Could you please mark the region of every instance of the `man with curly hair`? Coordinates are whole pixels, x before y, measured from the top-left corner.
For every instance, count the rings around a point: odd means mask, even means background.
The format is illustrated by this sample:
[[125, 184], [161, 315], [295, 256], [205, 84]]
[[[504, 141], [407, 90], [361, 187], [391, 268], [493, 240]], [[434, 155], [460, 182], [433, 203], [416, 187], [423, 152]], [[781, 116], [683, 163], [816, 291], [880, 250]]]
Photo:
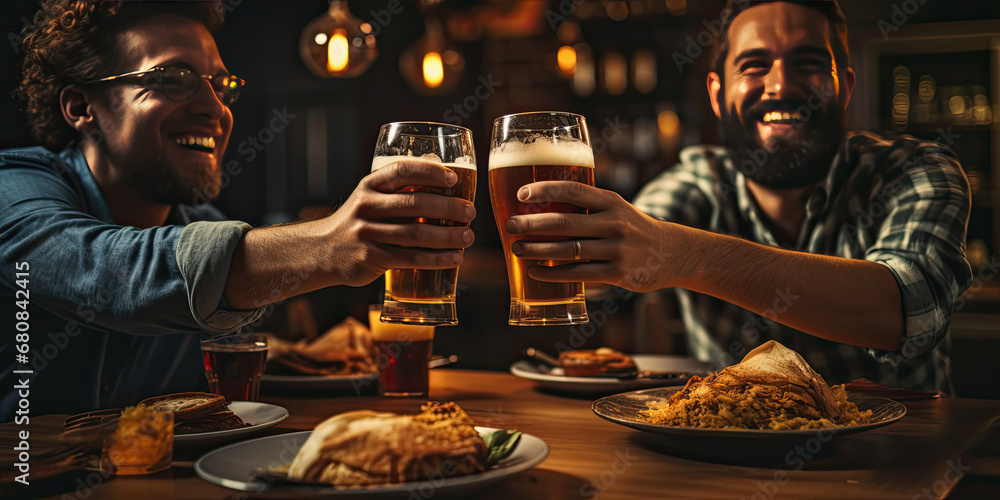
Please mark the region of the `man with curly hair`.
[[[2, 347], [0, 421], [27, 413], [76, 412], [129, 405], [153, 395], [205, 388], [199, 348], [201, 335], [230, 333], [260, 317], [263, 306], [302, 293], [337, 284], [363, 285], [392, 268], [450, 268], [458, 264], [474, 236], [468, 228], [392, 223], [392, 219], [422, 217], [469, 222], [476, 214], [471, 202], [427, 193], [392, 194], [403, 182], [445, 187], [455, 183], [456, 175], [440, 165], [399, 162], [367, 176], [338, 211], [323, 219], [258, 229], [237, 221], [226, 221], [211, 205], [189, 206], [201, 194], [217, 195], [220, 184], [220, 163], [234, 122], [230, 107], [244, 83], [224, 66], [210, 30], [221, 22], [218, 6], [205, 2], [105, 2], [93, 0], [46, 0], [25, 34], [23, 76], [18, 92], [25, 105], [36, 137], [48, 147], [0, 150], [0, 300], [31, 329], [6, 332]], [[16, 406], [30, 392], [30, 411]], [[296, 276], [297, 287], [285, 284], [288, 276]]]

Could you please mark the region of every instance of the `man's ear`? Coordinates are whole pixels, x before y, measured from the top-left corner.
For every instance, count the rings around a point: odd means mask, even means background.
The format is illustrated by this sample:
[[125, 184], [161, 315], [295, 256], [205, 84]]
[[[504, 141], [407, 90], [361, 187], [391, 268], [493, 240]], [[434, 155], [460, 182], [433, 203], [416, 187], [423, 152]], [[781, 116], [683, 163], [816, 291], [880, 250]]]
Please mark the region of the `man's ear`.
[[709, 72], [707, 78], [707, 86], [712, 108], [716, 116], [721, 119], [720, 102], [721, 78], [716, 72]]
[[841, 80], [843, 99], [842, 106], [846, 109], [850, 100], [855, 82], [855, 74], [852, 68], [848, 67], [846, 71], [845, 71]]
[[60, 107], [63, 117], [70, 126], [78, 132], [84, 135], [97, 126], [97, 119], [91, 104], [92, 94], [78, 85], [69, 85], [60, 91]]

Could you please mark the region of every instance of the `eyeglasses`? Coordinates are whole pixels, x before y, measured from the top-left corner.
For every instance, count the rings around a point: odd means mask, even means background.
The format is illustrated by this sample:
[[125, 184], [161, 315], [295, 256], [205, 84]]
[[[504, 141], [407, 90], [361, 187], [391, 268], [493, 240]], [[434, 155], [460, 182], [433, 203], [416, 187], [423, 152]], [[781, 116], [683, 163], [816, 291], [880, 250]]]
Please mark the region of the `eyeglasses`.
[[191, 97], [197, 90], [202, 80], [207, 80], [215, 92], [221, 103], [228, 107], [236, 101], [245, 81], [232, 74], [220, 75], [201, 75], [190, 69], [181, 67], [157, 67], [147, 70], [140, 70], [81, 83], [92, 84], [126, 78], [141, 78], [141, 86], [149, 90], [159, 92], [172, 100], [183, 100]]

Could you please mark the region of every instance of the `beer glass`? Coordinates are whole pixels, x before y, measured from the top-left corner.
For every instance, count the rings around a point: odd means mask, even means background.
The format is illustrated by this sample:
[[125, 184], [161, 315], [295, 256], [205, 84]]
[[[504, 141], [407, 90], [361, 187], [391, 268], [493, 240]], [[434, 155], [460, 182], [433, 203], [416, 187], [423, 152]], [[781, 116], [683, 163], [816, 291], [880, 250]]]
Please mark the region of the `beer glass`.
[[511, 299], [509, 324], [519, 326], [570, 325], [588, 322], [583, 283], [554, 283], [537, 281], [528, 276], [529, 266], [555, 266], [573, 261], [540, 261], [521, 259], [510, 251], [515, 241], [560, 241], [564, 238], [514, 235], [506, 231], [506, 222], [512, 215], [547, 212], [586, 213], [586, 209], [563, 203], [521, 203], [515, 195], [521, 187], [532, 182], [554, 180], [571, 181], [594, 185], [594, 159], [585, 118], [579, 115], [561, 112], [534, 112], [502, 116], [494, 120], [489, 161], [489, 187], [493, 210], [502, 242], [507, 266]]
[[[424, 122], [398, 122], [385, 124], [381, 127], [372, 162], [372, 172], [396, 161], [423, 161], [443, 164], [457, 174], [458, 182], [450, 188], [440, 188], [406, 185], [395, 192], [427, 192], [462, 198], [473, 202], [476, 188], [476, 164], [471, 131], [466, 128], [448, 124]], [[447, 269], [424, 270], [418, 269], [391, 269], [385, 273], [385, 289], [381, 320], [388, 323], [436, 325], [454, 325], [458, 323], [455, 300], [459, 267]], [[469, 225], [452, 221], [417, 218], [413, 222], [448, 226]]]
[[202, 341], [201, 348], [206, 376], [210, 392], [221, 394], [229, 401], [257, 401], [259, 397], [260, 384], [266, 361], [269, 343], [266, 336], [261, 334], [237, 335]]

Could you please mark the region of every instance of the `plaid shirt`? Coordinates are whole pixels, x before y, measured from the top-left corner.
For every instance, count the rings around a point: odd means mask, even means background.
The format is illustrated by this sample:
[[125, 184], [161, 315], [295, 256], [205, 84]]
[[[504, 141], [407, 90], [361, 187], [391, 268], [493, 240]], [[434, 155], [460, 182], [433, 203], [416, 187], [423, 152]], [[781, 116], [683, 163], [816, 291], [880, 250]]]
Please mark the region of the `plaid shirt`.
[[[697, 358], [719, 368], [738, 362], [749, 350], [772, 338], [796, 351], [831, 384], [864, 377], [883, 384], [953, 394], [949, 371], [949, 322], [954, 303], [971, 282], [971, 269], [964, 257], [966, 228], [971, 207], [967, 180], [954, 154], [947, 147], [906, 136], [891, 141], [868, 133], [850, 133], [837, 154], [827, 177], [811, 193], [805, 205], [806, 215], [794, 250], [877, 262], [891, 269], [899, 286], [905, 318], [905, 334], [900, 352], [881, 351], [828, 341], [785, 326], [714, 297], [681, 289], [677, 290], [690, 349]], [[777, 243], [747, 187], [744, 175], [733, 166], [724, 147], [696, 146], [683, 149], [680, 165], [659, 175], [641, 190], [633, 204], [653, 217], [777, 247]]]

